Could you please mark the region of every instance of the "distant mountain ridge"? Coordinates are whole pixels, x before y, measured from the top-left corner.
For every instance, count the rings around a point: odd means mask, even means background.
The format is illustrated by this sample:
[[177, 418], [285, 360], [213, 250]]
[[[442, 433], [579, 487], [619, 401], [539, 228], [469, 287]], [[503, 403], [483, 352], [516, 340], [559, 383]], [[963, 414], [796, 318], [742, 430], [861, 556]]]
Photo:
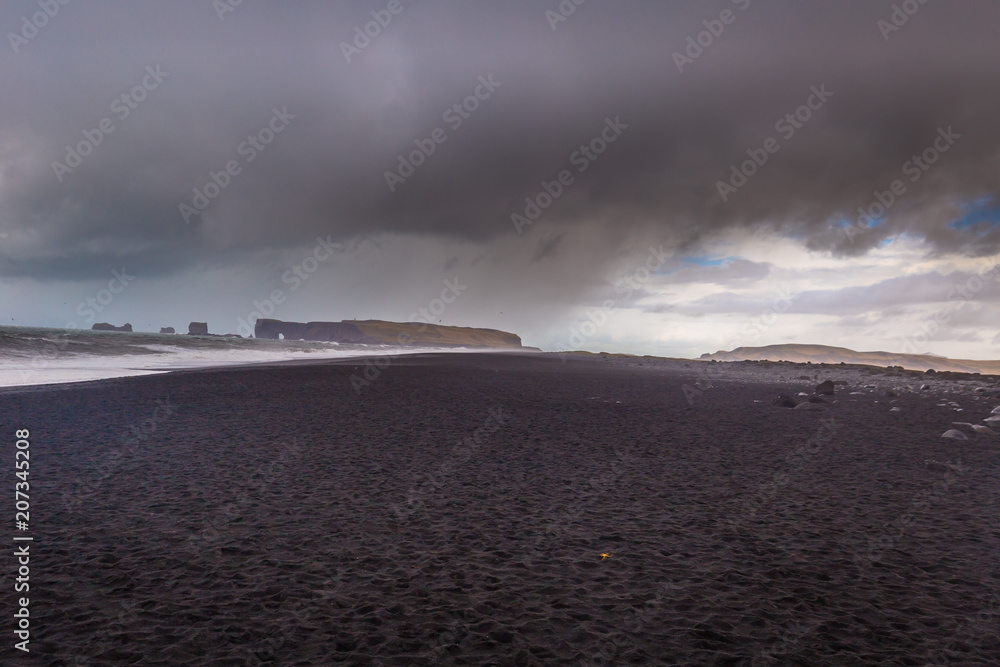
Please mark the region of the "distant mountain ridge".
[[730, 351], [720, 351], [702, 354], [700, 360], [733, 361], [757, 360], [823, 363], [836, 364], [842, 363], [881, 366], [900, 366], [906, 369], [924, 371], [928, 370], [991, 374], [1000, 374], [1000, 361], [990, 361], [955, 359], [927, 354], [908, 354], [879, 351], [867, 351], [861, 352], [841, 347], [792, 343], [757, 347], [740, 347]]

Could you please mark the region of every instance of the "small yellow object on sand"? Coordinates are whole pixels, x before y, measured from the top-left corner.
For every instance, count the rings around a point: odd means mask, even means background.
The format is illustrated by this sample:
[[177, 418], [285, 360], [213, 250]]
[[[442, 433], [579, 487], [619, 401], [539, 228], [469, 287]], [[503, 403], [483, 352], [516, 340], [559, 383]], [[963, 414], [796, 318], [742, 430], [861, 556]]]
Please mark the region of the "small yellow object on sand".
[[612, 554], [610, 553], [604, 553], [600, 554], [602, 560], [607, 560], [605, 559], [611, 558]]

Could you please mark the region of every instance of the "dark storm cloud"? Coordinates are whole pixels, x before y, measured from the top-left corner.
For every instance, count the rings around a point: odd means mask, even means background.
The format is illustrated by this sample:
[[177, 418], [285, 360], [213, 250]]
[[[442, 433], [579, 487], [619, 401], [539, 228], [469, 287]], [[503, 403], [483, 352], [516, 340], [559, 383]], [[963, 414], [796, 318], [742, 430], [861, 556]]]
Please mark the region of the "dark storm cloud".
[[[146, 275], [167, 275], [193, 264], [219, 263], [259, 249], [313, 244], [316, 237], [350, 238], [360, 233], [410, 233], [484, 242], [518, 235], [510, 218], [543, 192], [554, 200], [522, 237], [542, 264], [563, 253], [562, 234], [585, 233], [584, 221], [619, 232], [651, 235], [690, 253], [719, 232], [739, 227], [772, 229], [815, 247], [855, 255], [902, 231], [926, 237], [935, 250], [987, 255], [1000, 247], [1000, 228], [988, 220], [974, 227], [948, 226], [966, 214], [969, 202], [1000, 196], [1000, 164], [998, 3], [985, 0], [926, 3], [886, 40], [877, 23], [893, 14], [889, 2], [586, 2], [553, 30], [545, 13], [559, 2], [406, 2], [387, 15], [388, 2], [264, 3], [247, 0], [220, 19], [211, 3], [69, 3], [28, 39], [5, 42], [0, 71], [6, 93], [0, 103], [0, 226], [8, 235], [0, 249], [0, 275], [50, 278], [104, 275], [111, 266], [141, 264]], [[753, 154], [759, 157], [769, 137], [779, 149], [724, 201], [717, 186]], [[879, 225], [848, 234], [843, 219], [852, 223], [898, 180], [903, 182]], [[67, 163], [67, 148], [95, 135], [106, 117], [115, 126], [71, 172], [54, 173], [53, 162]], [[16, 1], [0, 9], [0, 30], [19, 34], [38, 8], [37, 2]], [[680, 72], [675, 58], [725, 11], [732, 20]], [[343, 49], [374, 12], [388, 24], [347, 62]], [[931, 164], [906, 171], [949, 128], [957, 136]], [[212, 173], [220, 191], [203, 212], [183, 218], [181, 204], [196, 208], [195, 189], [212, 191]], [[411, 171], [398, 161], [420, 147], [433, 152]], [[579, 147], [605, 140], [606, 150], [591, 160]], [[807, 104], [809, 120], [779, 122]], [[249, 136], [274, 139], [258, 151]], [[167, 73], [153, 80], [148, 67]]]

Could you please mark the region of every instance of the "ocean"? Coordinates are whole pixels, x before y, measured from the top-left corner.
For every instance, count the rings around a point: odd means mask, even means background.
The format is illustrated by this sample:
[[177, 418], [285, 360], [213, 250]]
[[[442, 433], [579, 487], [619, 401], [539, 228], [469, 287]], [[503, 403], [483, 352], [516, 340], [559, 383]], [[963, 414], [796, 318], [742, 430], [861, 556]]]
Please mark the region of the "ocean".
[[159, 373], [173, 370], [240, 365], [291, 360], [393, 355], [439, 351], [457, 352], [463, 350], [337, 343], [328, 342], [233, 338], [174, 334], [112, 332], [53, 328], [0, 326], [0, 387], [9, 387], [74, 382]]

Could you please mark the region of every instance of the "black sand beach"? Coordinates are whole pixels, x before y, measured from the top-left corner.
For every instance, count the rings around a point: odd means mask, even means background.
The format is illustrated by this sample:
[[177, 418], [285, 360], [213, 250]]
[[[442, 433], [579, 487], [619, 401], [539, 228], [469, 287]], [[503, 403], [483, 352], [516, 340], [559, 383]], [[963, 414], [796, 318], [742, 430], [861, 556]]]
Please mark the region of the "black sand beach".
[[[643, 665], [996, 665], [1000, 645], [1000, 437], [971, 433], [966, 441], [941, 438], [954, 421], [981, 423], [997, 403], [997, 378], [918, 378], [900, 372], [859, 367], [502, 354], [454, 354], [395, 358], [365, 385], [361, 361], [190, 372], [1, 393], [4, 462], [14, 462], [14, 429], [31, 431], [31, 654], [13, 650], [13, 557], [4, 558], [4, 664], [73, 665]], [[778, 392], [808, 392], [824, 379], [843, 382], [816, 410], [780, 408], [771, 401]]]

